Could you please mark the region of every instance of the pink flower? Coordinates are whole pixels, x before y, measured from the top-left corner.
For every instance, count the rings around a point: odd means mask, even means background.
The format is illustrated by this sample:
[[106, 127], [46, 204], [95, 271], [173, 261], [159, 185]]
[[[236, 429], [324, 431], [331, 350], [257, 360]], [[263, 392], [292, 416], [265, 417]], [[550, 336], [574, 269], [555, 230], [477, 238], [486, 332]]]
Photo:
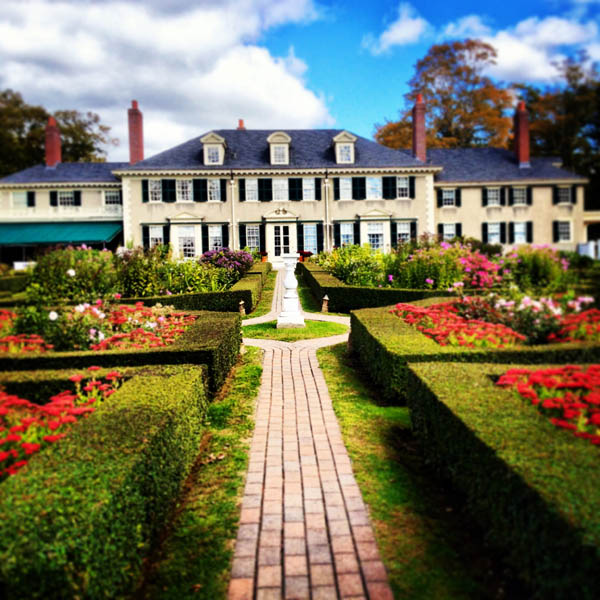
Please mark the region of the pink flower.
[[119, 299], [123, 296], [119, 293], [116, 293], [112, 296], [116, 299]]

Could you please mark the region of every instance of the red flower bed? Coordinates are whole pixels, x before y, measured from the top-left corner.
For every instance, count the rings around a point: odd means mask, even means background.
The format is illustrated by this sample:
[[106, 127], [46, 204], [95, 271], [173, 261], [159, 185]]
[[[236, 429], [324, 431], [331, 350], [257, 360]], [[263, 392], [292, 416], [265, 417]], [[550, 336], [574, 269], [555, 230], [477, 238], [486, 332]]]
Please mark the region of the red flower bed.
[[[72, 423], [94, 411], [94, 405], [102, 401], [116, 391], [121, 374], [113, 370], [105, 376], [104, 381], [97, 379], [92, 375], [87, 384], [84, 379], [91, 376], [75, 375], [69, 379], [75, 383], [75, 391], [66, 390], [52, 397], [47, 404], [40, 406], [29, 401], [7, 393], [0, 389], [0, 481], [18, 472], [27, 462], [29, 457], [66, 436]], [[100, 367], [89, 367], [89, 371], [97, 371]]]
[[511, 369], [501, 376], [496, 385], [515, 388], [519, 395], [530, 400], [542, 414], [546, 415], [555, 426], [570, 431], [578, 437], [586, 439], [596, 445], [600, 445], [600, 365], [592, 365], [585, 369], [579, 366], [568, 365], [568, 366], [532, 371], [525, 369]]
[[596, 342], [600, 341], [600, 310], [596, 309], [591, 309], [583, 312], [566, 315], [562, 320], [562, 328], [556, 333], [549, 334], [548, 341], [551, 342], [595, 341]]

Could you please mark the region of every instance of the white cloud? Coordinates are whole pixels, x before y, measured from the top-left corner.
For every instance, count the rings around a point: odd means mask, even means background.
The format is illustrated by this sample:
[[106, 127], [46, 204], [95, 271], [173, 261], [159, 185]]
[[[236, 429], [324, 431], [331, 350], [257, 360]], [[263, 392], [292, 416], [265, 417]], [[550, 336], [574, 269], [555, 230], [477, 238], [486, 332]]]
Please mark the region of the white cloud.
[[371, 34], [367, 34], [363, 39], [362, 45], [374, 55], [378, 55], [388, 52], [392, 47], [415, 43], [424, 35], [429, 27], [429, 23], [419, 15], [412, 5], [405, 3], [400, 3], [398, 10], [398, 18], [393, 22], [376, 38]]
[[137, 99], [144, 114], [145, 154], [149, 156], [210, 129], [236, 126], [238, 117], [245, 118], [248, 127], [313, 127], [333, 124], [324, 98], [307, 88], [304, 77], [308, 66], [290, 49], [287, 56], [277, 57], [260, 45], [260, 38], [271, 28], [287, 23], [307, 23], [318, 16], [313, 0], [235, 0], [190, 2], [149, 0], [89, 0], [85, 2], [78, 0], [4, 0], [0, 21], [0, 88], [10, 87], [21, 92], [27, 102], [44, 105], [50, 110], [69, 108], [99, 113], [103, 122], [112, 127], [111, 134], [120, 138], [122, 146], [108, 155], [111, 160], [127, 160], [126, 110], [132, 98]]
[[483, 21], [479, 15], [468, 15], [446, 25], [443, 32], [443, 36], [460, 39], [481, 37], [490, 33], [490, 29]]

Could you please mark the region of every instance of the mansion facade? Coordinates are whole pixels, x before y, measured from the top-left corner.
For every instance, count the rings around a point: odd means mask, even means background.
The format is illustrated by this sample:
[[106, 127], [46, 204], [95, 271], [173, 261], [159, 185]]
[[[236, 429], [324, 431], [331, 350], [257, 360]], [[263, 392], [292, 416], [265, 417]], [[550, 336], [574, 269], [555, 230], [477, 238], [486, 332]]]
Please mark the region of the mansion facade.
[[427, 233], [450, 239], [460, 235], [512, 247], [524, 243], [549, 244], [559, 249], [575, 250], [578, 244], [587, 242], [587, 224], [600, 222], [600, 214], [584, 212], [584, 186], [587, 180], [561, 168], [553, 158], [530, 158], [527, 114], [522, 102], [515, 112], [515, 152], [495, 148], [427, 149], [425, 143], [425, 105], [419, 97], [413, 110], [413, 149], [393, 150], [344, 130], [248, 130], [240, 119], [237, 129], [212, 131], [144, 160], [142, 117], [135, 100], [129, 110], [130, 163], [62, 163], [60, 159], [60, 133], [52, 117], [46, 129], [46, 163], [0, 179], [0, 262], [27, 260], [40, 245], [79, 243], [98, 246], [171, 244], [175, 253], [184, 258], [197, 256], [208, 250], [223, 247], [248, 248], [266, 253], [273, 263], [282, 256], [303, 251], [315, 253], [341, 245], [366, 243], [385, 252], [399, 243]]

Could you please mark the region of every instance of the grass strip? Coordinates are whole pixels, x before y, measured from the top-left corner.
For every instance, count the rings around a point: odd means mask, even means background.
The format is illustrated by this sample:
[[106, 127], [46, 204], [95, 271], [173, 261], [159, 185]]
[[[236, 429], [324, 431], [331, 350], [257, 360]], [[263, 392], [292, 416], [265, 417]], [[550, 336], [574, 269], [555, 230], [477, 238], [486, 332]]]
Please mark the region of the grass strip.
[[203, 449], [187, 482], [177, 508], [177, 515], [171, 531], [151, 567], [147, 582], [137, 597], [147, 599], [169, 598], [203, 600], [214, 600], [225, 598], [239, 517], [239, 501], [242, 493], [248, 455], [248, 440], [253, 428], [252, 416], [262, 371], [261, 362], [262, 352], [257, 348], [247, 348], [221, 394], [209, 407], [206, 425], [207, 429]]
[[262, 316], [270, 312], [272, 305], [276, 279], [277, 275], [277, 271], [270, 271], [266, 277], [266, 280], [262, 292], [261, 298], [253, 312], [244, 316], [243, 319], [252, 318]]
[[307, 320], [305, 327], [287, 329], [289, 328], [277, 329], [275, 321], [253, 325], [243, 326], [242, 331], [244, 337], [248, 338], [271, 339], [279, 341], [292, 342], [300, 340], [309, 339], [339, 335], [348, 331], [348, 326], [341, 324], [322, 321], [311, 321]]

